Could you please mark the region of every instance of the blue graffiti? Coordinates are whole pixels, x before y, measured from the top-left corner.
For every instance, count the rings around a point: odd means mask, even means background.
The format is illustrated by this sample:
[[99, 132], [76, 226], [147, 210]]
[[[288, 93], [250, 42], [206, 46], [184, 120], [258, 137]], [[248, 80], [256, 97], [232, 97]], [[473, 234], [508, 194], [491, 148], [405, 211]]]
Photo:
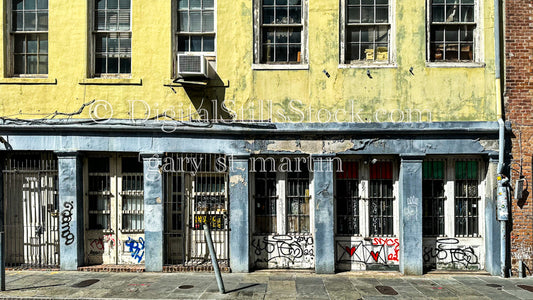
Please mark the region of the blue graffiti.
[[124, 244], [129, 247], [129, 252], [131, 252], [131, 256], [135, 259], [137, 259], [138, 263], [141, 263], [142, 259], [144, 255], [144, 248], [145, 250], [144, 242], [145, 242], [143, 238], [141, 237], [140, 236], [139, 241], [137, 241], [128, 236], [128, 240]]

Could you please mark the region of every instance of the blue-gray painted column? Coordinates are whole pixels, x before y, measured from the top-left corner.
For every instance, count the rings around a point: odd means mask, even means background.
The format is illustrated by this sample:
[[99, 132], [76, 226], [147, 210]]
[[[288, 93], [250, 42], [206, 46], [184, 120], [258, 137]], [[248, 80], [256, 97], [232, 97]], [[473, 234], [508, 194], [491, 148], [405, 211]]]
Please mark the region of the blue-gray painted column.
[[423, 155], [413, 154], [403, 154], [401, 158], [399, 185], [399, 197], [400, 251], [400, 270], [403, 275], [423, 275], [422, 223], [422, 171]]
[[249, 155], [243, 155], [241, 156], [230, 156], [229, 163], [229, 204], [230, 248], [230, 267], [232, 272], [245, 273], [250, 271], [250, 224], [249, 217], [250, 213], [249, 188], [248, 184], [249, 180]]
[[61, 270], [75, 270], [84, 263], [84, 241], [83, 196], [82, 161], [78, 152], [57, 152], [58, 160], [58, 181], [60, 218], [59, 222], [60, 230], [60, 266]]
[[163, 154], [159, 153], [140, 153], [143, 160], [144, 196], [144, 222], [145, 226], [144, 230], [145, 236], [145, 270], [149, 272], [159, 272], [163, 270], [163, 235], [164, 225], [163, 188], [163, 174], [160, 169], [162, 165]]
[[315, 218], [314, 222], [315, 234], [315, 239], [314, 243], [315, 247], [315, 272], [318, 274], [331, 274], [335, 272], [334, 223], [333, 167], [333, 156], [329, 155], [312, 155], [314, 183], [314, 198]]
[[493, 275], [501, 275], [500, 244], [501, 235], [500, 228], [500, 222], [496, 219], [497, 211], [496, 199], [497, 191], [496, 193], [497, 185], [497, 175], [498, 153], [495, 153], [489, 156], [489, 165], [487, 171], [486, 183], [487, 182], [485, 205], [485, 265], [486, 271]]

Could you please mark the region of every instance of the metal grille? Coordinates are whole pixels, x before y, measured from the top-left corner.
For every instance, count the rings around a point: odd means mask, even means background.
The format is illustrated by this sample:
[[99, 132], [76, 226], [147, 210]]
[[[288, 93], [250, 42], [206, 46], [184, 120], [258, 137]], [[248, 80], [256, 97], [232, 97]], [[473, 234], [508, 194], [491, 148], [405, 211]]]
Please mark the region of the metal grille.
[[203, 56], [199, 55], [180, 55], [179, 58], [179, 70], [180, 72], [191, 73], [199, 73], [203, 71], [202, 68], [202, 62]]
[[336, 210], [337, 234], [342, 235], [355, 235], [359, 234], [359, 202], [360, 198], [359, 193], [359, 187], [358, 170], [359, 166], [357, 162], [342, 161], [342, 172], [337, 172], [336, 185]]
[[455, 165], [455, 236], [477, 236], [479, 233], [478, 217], [479, 211], [478, 207], [480, 198], [478, 192], [479, 180], [478, 161], [457, 161]]
[[59, 211], [57, 158], [51, 153], [39, 153], [37, 154], [19, 154], [8, 156], [4, 161], [3, 177], [5, 225], [6, 251], [6, 266], [13, 267], [34, 268], [59, 268]]
[[392, 162], [378, 162], [370, 166], [369, 197], [369, 210], [370, 236], [389, 236], [393, 235], [393, 199]]
[[[257, 160], [255, 164], [255, 191], [254, 195], [255, 201], [255, 233], [277, 233], [277, 216], [276, 218], [277, 211], [276, 207], [278, 198], [276, 190], [276, 173], [274, 169], [275, 162], [271, 159], [267, 159], [263, 160]], [[264, 167], [262, 164], [264, 161]]]
[[140, 232], [144, 230], [144, 195], [143, 168], [142, 170], [143, 165], [138, 162], [136, 157], [122, 157], [121, 191], [122, 201], [122, 232]]
[[206, 263], [210, 261], [203, 230], [203, 224], [207, 224], [211, 227], [213, 241], [218, 259], [227, 262], [229, 256], [228, 249], [228, 205], [227, 188], [228, 176], [225, 155], [213, 154], [168, 154], [163, 161], [163, 170], [165, 174], [165, 264], [179, 264], [196, 265]]
[[307, 163], [303, 163], [300, 171], [288, 172], [287, 177], [286, 194], [288, 209], [287, 219], [288, 233], [310, 233], [309, 206], [310, 197], [309, 192], [309, 173]]
[[111, 231], [111, 211], [110, 207], [111, 187], [110, 179], [109, 158], [107, 157], [88, 158], [88, 171], [89, 189], [88, 193], [89, 199], [89, 209], [88, 213], [89, 221], [89, 230], [104, 230]]
[[423, 208], [423, 236], [445, 236], [444, 210], [445, 199], [444, 192], [445, 166], [444, 161], [425, 161], [423, 164]]

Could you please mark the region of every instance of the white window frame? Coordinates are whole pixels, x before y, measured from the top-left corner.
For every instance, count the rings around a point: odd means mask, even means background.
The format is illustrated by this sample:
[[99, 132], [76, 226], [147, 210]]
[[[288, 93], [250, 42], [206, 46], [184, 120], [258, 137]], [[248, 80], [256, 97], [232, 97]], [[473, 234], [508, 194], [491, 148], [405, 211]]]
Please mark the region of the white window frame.
[[[171, 61], [172, 71], [171, 69], [172, 78], [176, 78], [179, 77], [178, 71], [177, 69], [178, 65], [177, 58], [178, 54], [189, 54], [204, 55], [210, 66], [216, 71], [216, 62], [217, 50], [218, 32], [217, 23], [218, 7], [217, 9], [218, 0], [214, 0], [214, 6], [213, 10], [214, 14], [214, 23], [213, 27], [214, 35], [214, 51], [205, 51], [197, 52], [183, 51], [179, 51], [178, 46], [179, 21], [180, 22], [178, 10], [178, 0], [174, 0], [171, 4], [171, 8], [172, 12], [171, 16], [172, 20], [172, 53], [173, 53]], [[211, 35], [211, 33], [194, 32], [190, 32], [191, 34], [196, 35]]]
[[309, 49], [308, 40], [308, 0], [302, 0], [302, 18], [301, 61], [299, 64], [295, 63], [288, 64], [272, 63], [261, 63], [262, 47], [262, 0], [253, 0], [253, 35], [254, 53], [252, 69], [257, 70], [265, 69], [266, 70], [305, 70], [309, 69], [309, 57], [308, 53]]
[[[254, 160], [250, 158], [249, 163], [250, 168], [249, 177], [251, 183], [250, 194], [249, 193], [252, 205], [250, 206], [251, 226], [251, 234], [258, 236], [285, 235], [292, 235], [296, 236], [300, 235], [305, 236], [314, 236], [314, 190], [314, 172], [309, 172], [309, 197], [309, 232], [289, 232], [288, 227], [288, 204], [289, 200], [287, 198], [287, 172], [276, 172], [276, 194], [277, 198], [276, 205], [276, 232], [256, 232], [256, 226], [255, 207], [256, 203], [255, 194], [255, 174], [260, 171], [253, 168], [252, 164]], [[314, 169], [313, 160], [310, 156], [301, 157], [297, 156], [300, 158], [300, 164], [303, 168], [302, 162], [305, 157], [308, 167], [310, 163], [312, 168]], [[272, 157], [275, 161], [276, 170], [278, 170], [280, 163], [280, 157]], [[291, 166], [294, 171], [295, 168], [294, 160], [292, 160]], [[297, 157], [291, 157], [289, 158], [294, 159]], [[259, 158], [254, 156], [251, 158]], [[250, 170], [255, 170], [254, 172]]]
[[[45, 31], [13, 31], [13, 22], [14, 22], [12, 14], [13, 14], [12, 0], [6, 0], [4, 8], [6, 12], [6, 21], [5, 27], [7, 36], [6, 40], [6, 48], [8, 52], [6, 57], [5, 64], [6, 77], [23, 78], [48, 78], [50, 62], [49, 23], [50, 0], [48, 2], [48, 29]], [[46, 34], [48, 41], [48, 47], [46, 55], [48, 59], [47, 64], [47, 74], [29, 73], [19, 74], [15, 74], [15, 34], [22, 34], [26, 35], [33, 34]]]
[[[109, 79], [122, 78], [127, 79], [132, 78], [134, 64], [133, 63], [133, 35], [132, 31], [133, 23], [133, 5], [134, 1], [130, 0], [130, 29], [125, 31], [122, 30], [112, 31], [103, 30], [99, 31], [96, 28], [95, 20], [96, 14], [96, 0], [89, 0], [87, 9], [88, 13], [88, 27], [90, 31], [88, 38], [88, 67], [88, 78], [96, 78]], [[130, 73], [114, 73], [96, 74], [96, 37], [98, 33], [107, 33], [105, 32], [121, 34], [122, 33], [129, 33], [131, 42], [130, 65]], [[118, 67], [120, 71], [120, 64]]]
[[339, 40], [340, 44], [339, 57], [339, 68], [396, 68], [396, 17], [396, 0], [389, 0], [389, 6], [388, 13], [389, 23], [374, 23], [378, 25], [389, 25], [388, 52], [388, 61], [368, 61], [364, 60], [354, 61], [350, 63], [347, 63], [345, 57], [345, 53], [347, 45], [346, 38], [346, 22], [347, 18], [346, 11], [347, 7], [346, 2], [348, 0], [340, 0], [340, 9]]
[[432, 6], [432, 0], [426, 0], [426, 67], [455, 67], [470, 68], [485, 67], [484, 58], [484, 37], [483, 33], [484, 25], [484, 11], [482, 3], [480, 5], [480, 0], [474, 0], [474, 22], [475, 24], [473, 46], [473, 61], [456, 61], [452, 62], [448, 61], [431, 61], [430, 57], [431, 53], [431, 42]]

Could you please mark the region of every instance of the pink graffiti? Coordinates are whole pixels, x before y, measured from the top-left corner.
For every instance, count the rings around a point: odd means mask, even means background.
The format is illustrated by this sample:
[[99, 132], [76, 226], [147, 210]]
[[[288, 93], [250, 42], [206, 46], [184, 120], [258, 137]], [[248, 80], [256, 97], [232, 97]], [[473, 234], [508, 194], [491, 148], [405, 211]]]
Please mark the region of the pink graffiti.
[[390, 261], [399, 261], [399, 239], [395, 238], [396, 239], [388, 238], [374, 238], [372, 244], [376, 246], [381, 245], [391, 247], [395, 246], [394, 247], [394, 253], [392, 253], [388, 254], [387, 259]]
[[114, 236], [115, 235], [109, 234], [108, 235], [104, 235], [103, 238], [105, 242], [110, 242], [110, 246], [113, 247], [115, 246], [116, 242]]
[[102, 251], [104, 250], [103, 240], [101, 239], [94, 239], [90, 244], [91, 248], [94, 249]]

